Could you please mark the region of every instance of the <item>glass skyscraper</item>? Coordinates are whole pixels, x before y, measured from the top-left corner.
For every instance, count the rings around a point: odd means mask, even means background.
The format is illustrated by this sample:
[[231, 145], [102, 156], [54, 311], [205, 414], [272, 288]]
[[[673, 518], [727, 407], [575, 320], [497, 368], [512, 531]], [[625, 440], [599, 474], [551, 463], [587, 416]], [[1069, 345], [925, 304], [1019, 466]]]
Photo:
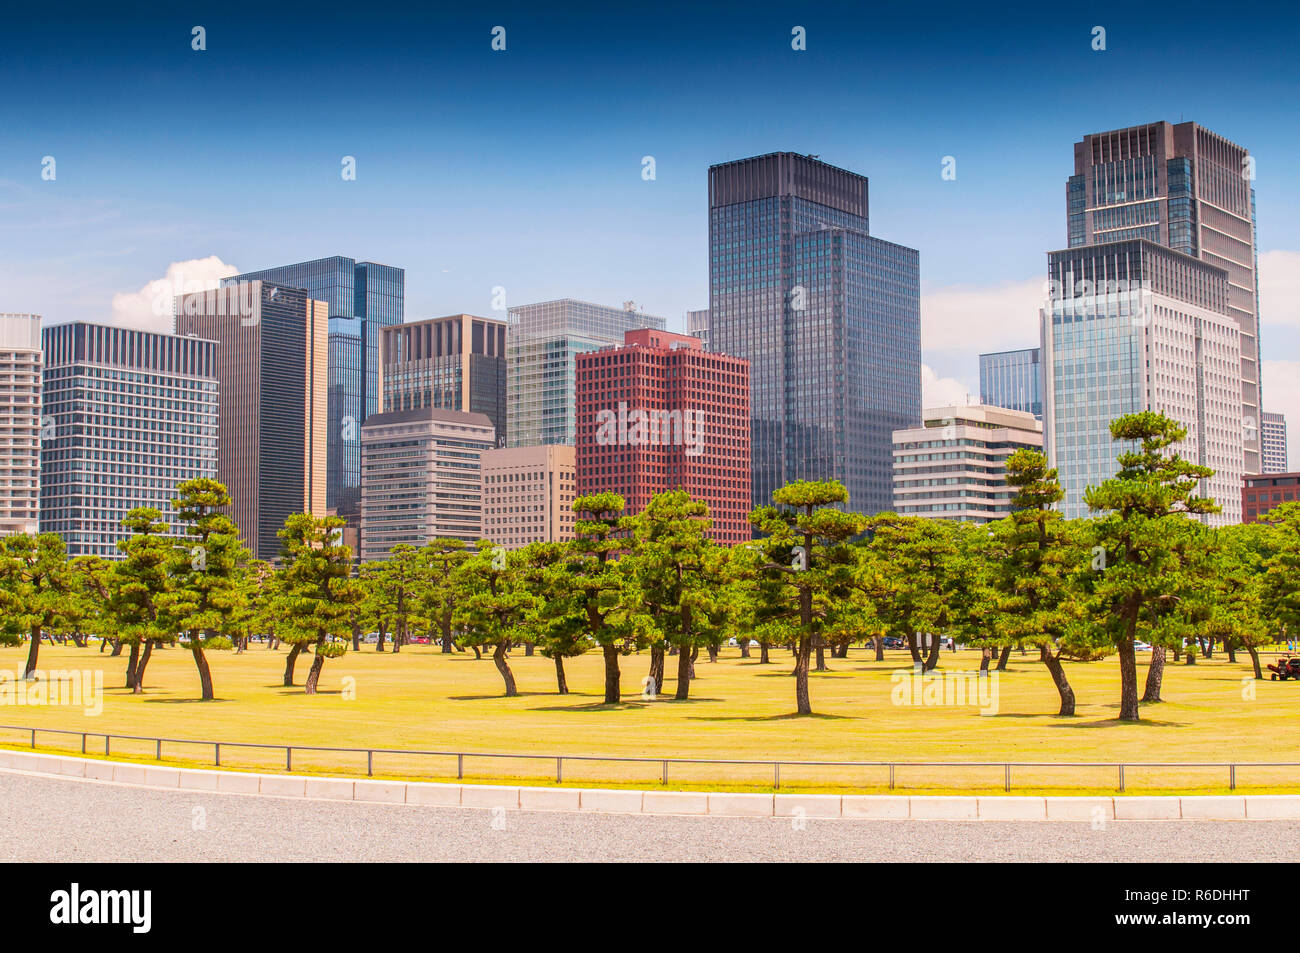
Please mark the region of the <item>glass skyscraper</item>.
[[982, 404], [1030, 413], [1040, 420], [1043, 416], [1041, 347], [983, 354], [979, 355], [980, 399]]
[[666, 319], [639, 311], [631, 300], [620, 309], [567, 298], [509, 308], [508, 314], [507, 353], [507, 440], [510, 448], [554, 444], [575, 445], [576, 430], [576, 356], [580, 353], [623, 343], [625, 331], [646, 328], [665, 330]]
[[379, 375], [379, 341], [382, 328], [404, 322], [404, 269], [337, 256], [242, 274], [229, 281], [263, 280], [305, 290], [312, 299], [327, 302], [329, 312], [328, 375], [328, 446], [327, 507], [347, 513], [356, 512], [360, 497], [360, 427], [370, 415], [380, 412]]
[[919, 252], [869, 235], [868, 179], [794, 152], [772, 154], [712, 166], [709, 171], [710, 349], [751, 361], [752, 494], [755, 505], [768, 504], [775, 489], [793, 480], [839, 480], [849, 489], [851, 510], [870, 514], [892, 508], [892, 432], [918, 425], [921, 419], [919, 280]]
[[133, 509], [147, 506], [159, 510], [172, 538], [186, 535], [171, 504], [180, 483], [189, 479], [218, 477], [218, 387], [216, 342], [196, 336], [164, 334], [78, 322], [46, 327], [41, 334], [45, 354], [41, 460], [40, 530], [62, 536], [69, 556], [121, 557], [116, 544], [130, 535], [120, 522]]
[[1228, 273], [1228, 310], [1240, 331], [1241, 366], [1239, 372], [1242, 410], [1243, 462], [1245, 473], [1261, 472], [1261, 427], [1259, 322], [1254, 177], [1254, 161], [1246, 149], [1191, 121], [1175, 124], [1160, 122], [1086, 135], [1074, 145], [1074, 174], [1067, 180], [1067, 227], [1069, 248], [1145, 238], [1191, 256]]

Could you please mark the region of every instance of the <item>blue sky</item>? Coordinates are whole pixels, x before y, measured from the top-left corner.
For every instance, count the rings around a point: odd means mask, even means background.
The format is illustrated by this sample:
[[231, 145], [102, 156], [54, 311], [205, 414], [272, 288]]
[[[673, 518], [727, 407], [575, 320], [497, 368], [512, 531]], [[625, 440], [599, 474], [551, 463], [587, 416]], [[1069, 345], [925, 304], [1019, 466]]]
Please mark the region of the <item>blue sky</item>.
[[[237, 2], [112, 5], [112, 10], [30, 7], [10, 13], [0, 43], [0, 310], [39, 312], [52, 321], [110, 318], [114, 294], [138, 291], [174, 263], [213, 256], [244, 271], [339, 253], [405, 267], [410, 319], [462, 311], [489, 313], [493, 287], [505, 286], [510, 303], [567, 295], [616, 304], [630, 298], [677, 323], [685, 309], [707, 305], [706, 170], [710, 163], [778, 150], [807, 152], [870, 177], [873, 233], [921, 250], [928, 364], [941, 376], [974, 387], [974, 353], [1033, 341], [1035, 318], [1024, 284], [1044, 273], [1046, 251], [1064, 245], [1064, 181], [1072, 170], [1072, 143], [1085, 133], [1161, 119], [1193, 119], [1250, 148], [1258, 163], [1259, 245], [1267, 258], [1264, 356], [1300, 378], [1300, 306], [1285, 292], [1300, 260], [1297, 16], [1282, 5], [1255, 4], [1226, 12], [1220, 3], [972, 6], [763, 3], [696, 5], [495, 4], [471, 10], [425, 3], [418, 12], [354, 2], [280, 5], [275, 12]], [[492, 52], [490, 30], [505, 26], [507, 51]], [[790, 49], [794, 25], [807, 28], [807, 51]], [[207, 50], [191, 50], [192, 26], [206, 27]], [[339, 176], [344, 155], [356, 157], [356, 181]], [[946, 155], [958, 161], [955, 182], [939, 176]], [[44, 155], [58, 163], [54, 182], [40, 179]], [[645, 155], [656, 158], [655, 181], [640, 177]], [[1090, 48], [1097, 25], [1106, 27], [1106, 50]], [[1299, 385], [1292, 415], [1300, 432]]]

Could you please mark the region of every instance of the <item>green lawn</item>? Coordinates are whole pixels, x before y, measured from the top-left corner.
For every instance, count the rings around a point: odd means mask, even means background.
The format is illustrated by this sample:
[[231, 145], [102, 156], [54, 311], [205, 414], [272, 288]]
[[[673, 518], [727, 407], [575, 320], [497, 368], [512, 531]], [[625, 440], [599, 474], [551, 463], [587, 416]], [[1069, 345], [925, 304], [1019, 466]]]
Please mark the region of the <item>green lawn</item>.
[[[188, 739], [477, 752], [700, 758], [881, 761], [1300, 761], [1294, 714], [1300, 709], [1300, 683], [1257, 681], [1254, 699], [1244, 698], [1249, 659], [1231, 665], [1221, 658], [1167, 666], [1163, 704], [1143, 706], [1141, 724], [1117, 723], [1118, 674], [1115, 660], [1066, 666], [1080, 703], [1076, 718], [1056, 718], [1057, 697], [1049, 676], [1032, 655], [1016, 656], [998, 682], [998, 713], [982, 716], [975, 707], [901, 707], [893, 704], [891, 673], [907, 667], [906, 652], [892, 652], [879, 664], [861, 647], [810, 680], [815, 716], [795, 717], [789, 652], [775, 651], [768, 666], [728, 648], [716, 664], [700, 658], [690, 701], [640, 699], [648, 655], [623, 658], [624, 704], [603, 706], [601, 658], [595, 653], [567, 662], [571, 695], [557, 696], [551, 660], [516, 651], [511, 660], [523, 696], [506, 700], [493, 663], [465, 654], [442, 656], [434, 646], [408, 646], [397, 656], [369, 647], [325, 663], [320, 695], [280, 686], [285, 653], [256, 645], [245, 654], [212, 653], [216, 701], [197, 702], [198, 679], [188, 652], [175, 648], [154, 652], [143, 696], [122, 689], [126, 659], [89, 649], [43, 645], [40, 669], [103, 669], [105, 684], [102, 714], [93, 717], [74, 707], [0, 705], [0, 724]], [[896, 785], [911, 792], [1002, 790], [1003, 768], [915, 768], [898, 767]], [[887, 768], [782, 767], [782, 790], [887, 790]], [[669, 786], [770, 790], [772, 767], [673, 765]], [[1016, 792], [1114, 790], [1115, 769], [1016, 769], [1013, 778]], [[1128, 768], [1126, 789], [1208, 792], [1227, 788], [1224, 770]], [[662, 766], [565, 763], [564, 783], [659, 784]], [[467, 779], [527, 779], [532, 783], [554, 783], [555, 762], [468, 759]], [[454, 778], [456, 760], [379, 754], [374, 763], [375, 776]], [[365, 772], [365, 757], [296, 751], [293, 768], [302, 772]], [[1237, 786], [1252, 790], [1300, 789], [1300, 770], [1241, 768]], [[284, 753], [222, 749], [223, 768], [284, 769]], [[171, 762], [211, 765], [212, 749], [166, 745], [163, 758]], [[113, 741], [113, 757], [154, 758], [154, 744]], [[978, 652], [943, 653], [943, 669], [968, 670], [978, 667]], [[80, 751], [81, 738], [38, 734], [40, 748]], [[20, 671], [26, 648], [0, 648], [0, 671]], [[0, 743], [26, 748], [27, 735], [0, 730]], [[668, 696], [675, 690], [675, 659], [668, 659]], [[299, 687], [312, 660], [305, 656], [297, 666]], [[87, 752], [103, 754], [103, 740], [90, 738]]]

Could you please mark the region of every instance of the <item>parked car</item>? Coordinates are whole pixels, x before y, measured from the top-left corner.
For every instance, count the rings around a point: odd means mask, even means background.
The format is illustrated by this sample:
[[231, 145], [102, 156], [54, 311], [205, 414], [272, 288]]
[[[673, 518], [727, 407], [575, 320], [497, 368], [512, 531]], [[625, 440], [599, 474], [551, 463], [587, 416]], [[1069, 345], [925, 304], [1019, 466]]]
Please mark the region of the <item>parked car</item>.
[[1134, 645], [1135, 651], [1143, 652], [1152, 651], [1152, 645], [1143, 641], [1139, 641], [1135, 640]]
[[885, 648], [898, 649], [906, 648], [906, 641], [900, 638], [892, 636], [887, 636], [883, 638], [883, 645]]

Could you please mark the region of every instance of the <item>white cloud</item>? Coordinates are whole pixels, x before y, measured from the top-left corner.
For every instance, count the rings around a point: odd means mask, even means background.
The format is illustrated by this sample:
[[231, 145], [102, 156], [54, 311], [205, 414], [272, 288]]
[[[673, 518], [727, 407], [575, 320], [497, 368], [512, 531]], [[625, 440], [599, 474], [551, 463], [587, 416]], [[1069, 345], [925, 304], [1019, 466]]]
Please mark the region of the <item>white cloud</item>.
[[1289, 458], [1288, 471], [1300, 470], [1300, 361], [1267, 361], [1262, 362], [1262, 383], [1264, 410], [1285, 415], [1288, 429], [1288, 452]]
[[1300, 328], [1300, 252], [1284, 250], [1273, 250], [1259, 255], [1260, 317], [1265, 326], [1284, 326]]
[[112, 300], [112, 320], [115, 324], [144, 330], [169, 333], [173, 330], [173, 296], [217, 287], [221, 279], [240, 273], [235, 266], [224, 263], [219, 257], [213, 255], [205, 258], [171, 263], [167, 268], [164, 276], [147, 283], [136, 292], [116, 293]]
[[1037, 346], [1040, 339], [1039, 312], [1045, 296], [1045, 279], [1031, 278], [984, 287], [954, 286], [921, 293], [921, 339], [923, 349], [946, 350], [969, 350], [977, 353]]
[[930, 366], [922, 364], [922, 405], [924, 409], [952, 406], [963, 406], [973, 403], [979, 403], [978, 398], [972, 395], [968, 388], [955, 378], [940, 378]]

